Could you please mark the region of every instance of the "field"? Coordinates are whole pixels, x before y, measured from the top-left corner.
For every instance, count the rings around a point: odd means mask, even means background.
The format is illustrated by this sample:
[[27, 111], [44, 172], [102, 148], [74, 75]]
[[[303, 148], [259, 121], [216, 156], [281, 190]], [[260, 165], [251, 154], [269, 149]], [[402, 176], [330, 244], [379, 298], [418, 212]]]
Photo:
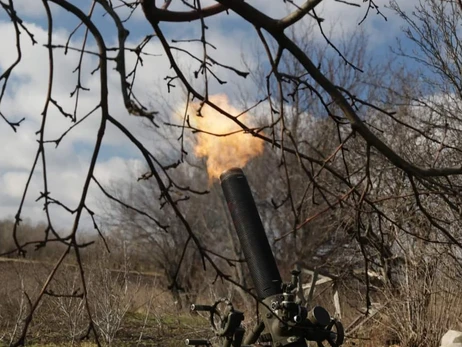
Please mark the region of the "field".
[[[192, 293], [187, 297], [182, 294], [173, 297], [163, 276], [159, 273], [131, 271], [126, 267], [113, 268], [112, 263], [104, 259], [87, 263], [85, 269], [88, 303], [99, 341], [104, 346], [122, 346], [171, 347], [184, 345], [185, 338], [213, 338], [208, 318], [188, 311], [190, 302], [213, 303], [217, 297], [213, 287], [199, 295]], [[400, 340], [400, 346], [435, 346], [443, 334], [458, 321], [462, 298], [457, 295], [443, 295], [419, 296], [420, 285], [413, 285], [404, 300], [392, 296], [378, 315], [367, 318], [359, 330], [353, 328], [345, 346], [367, 347], [390, 346]], [[36, 309], [26, 336], [26, 345], [35, 347], [76, 346], [87, 347], [96, 346], [93, 332], [88, 335], [89, 321], [82, 290], [82, 284], [78, 268], [73, 264], [66, 264], [59, 270]], [[53, 265], [48, 262], [1, 259], [0, 267], [0, 347], [8, 346], [19, 339], [32, 307]], [[357, 309], [363, 300], [350, 292], [339, 293], [342, 309], [342, 321], [347, 328], [357, 317], [365, 317]], [[329, 284], [323, 284], [313, 300], [332, 313], [334, 309]], [[253, 323], [254, 315], [251, 309], [245, 313], [244, 328], [249, 329]], [[402, 343], [410, 330], [415, 328], [414, 340]], [[408, 320], [409, 315], [402, 312], [418, 313], [415, 320]], [[417, 339], [425, 344], [415, 343]], [[387, 299], [384, 292], [381, 297]]]
[[[102, 344], [114, 346], [162, 346], [166, 347], [183, 345], [186, 338], [196, 338], [210, 335], [210, 328], [206, 318], [188, 312], [186, 305], [180, 309], [179, 303], [174, 301], [160, 275], [106, 269], [102, 263], [97, 266], [89, 268], [86, 273], [89, 300], [94, 321]], [[50, 285], [49, 293], [45, 295], [34, 315], [26, 341], [28, 346], [44, 347], [49, 346], [94, 346], [93, 335], [88, 339], [83, 339], [88, 329], [88, 321], [83, 299], [79, 297], [81, 289], [77, 268], [67, 264]], [[51, 264], [42, 262], [16, 261], [3, 258], [0, 262], [1, 285], [0, 292], [0, 346], [7, 346], [18, 337], [30, 308], [47, 274], [51, 268]]]
[[[151, 315], [147, 317], [141, 314], [128, 313], [122, 323], [119, 330], [111, 343], [112, 346], [124, 346], [157, 347], [163, 346], [170, 347], [182, 345], [185, 338], [190, 338], [196, 336], [201, 332], [208, 333], [208, 326], [206, 321], [200, 317], [194, 317], [188, 314], [174, 315], [164, 315], [161, 317]], [[69, 341], [60, 330], [53, 331], [52, 329], [48, 329], [48, 331], [36, 332], [28, 340], [27, 346], [43, 347], [60, 346], [80, 346], [85, 347], [96, 346], [95, 342], [79, 341]], [[8, 346], [8, 341], [0, 342], [0, 346]], [[108, 343], [103, 341], [103, 346]]]
[[[101, 344], [105, 346], [124, 346], [171, 347], [184, 345], [185, 338], [213, 338], [208, 317], [189, 312], [189, 301], [194, 299], [180, 296], [181, 302], [173, 298], [161, 274], [153, 273], [143, 273], [121, 269], [110, 269], [110, 264], [103, 261], [86, 268], [88, 294], [91, 310]], [[81, 284], [77, 267], [67, 263], [57, 275], [34, 315], [26, 340], [26, 345], [37, 347], [73, 346], [89, 347], [96, 346], [93, 335], [88, 339], [83, 338], [88, 330], [88, 321], [83, 299], [77, 297], [81, 292]], [[0, 259], [0, 272], [3, 285], [0, 289], [0, 347], [7, 346], [17, 339], [29, 310], [29, 301], [33, 302], [52, 266], [51, 262]], [[202, 303], [212, 303], [216, 298], [210, 293], [203, 293], [198, 300]], [[249, 328], [253, 323], [254, 315], [246, 312], [245, 327]], [[77, 295], [63, 296], [70, 293]]]

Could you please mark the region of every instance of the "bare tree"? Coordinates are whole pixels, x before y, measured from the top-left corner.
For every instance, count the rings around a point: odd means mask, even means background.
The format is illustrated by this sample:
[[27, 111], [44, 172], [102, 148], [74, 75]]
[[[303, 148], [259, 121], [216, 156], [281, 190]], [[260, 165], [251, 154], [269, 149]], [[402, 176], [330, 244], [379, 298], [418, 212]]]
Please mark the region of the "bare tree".
[[[389, 278], [388, 264], [399, 247], [406, 251], [398, 237], [404, 235], [443, 247], [456, 263], [460, 263], [462, 242], [460, 231], [460, 168], [459, 65], [457, 26], [461, 11], [456, 2], [423, 1], [414, 19], [393, 5], [410, 27], [408, 34], [423, 54], [410, 57], [434, 73], [424, 74], [422, 84], [413, 86], [402, 83], [399, 90], [388, 80], [361, 81], [361, 71], [372, 68], [363, 61], [362, 47], [347, 43], [343, 46], [335, 46], [326, 35], [317, 8], [323, 0], [309, 0], [299, 5], [289, 2], [291, 12], [284, 16], [273, 18], [247, 1], [219, 0], [206, 6], [199, 0], [178, 3], [179, 9], [171, 10], [172, 1], [167, 1], [158, 8], [153, 0], [118, 2], [102, 0], [76, 4], [66, 0], [42, 0], [48, 23], [48, 35], [44, 44], [48, 54], [48, 88], [37, 133], [37, 150], [13, 226], [14, 252], [24, 255], [26, 250], [18, 235], [24, 203], [29, 194], [31, 179], [37, 175], [42, 176], [42, 188], [38, 200], [43, 204], [46, 222], [42, 238], [28, 242], [41, 248], [54, 241], [63, 244], [65, 249], [31, 304], [15, 346], [23, 345], [35, 312], [64, 259], [73, 255], [78, 263], [89, 326], [89, 331], [100, 345], [87, 293], [81, 251], [92, 243], [78, 240], [82, 219], [86, 216], [93, 220], [96, 231], [103, 237], [88, 198], [90, 187], [97, 187], [110, 199], [118, 201], [130, 214], [127, 223], [144, 220], [136, 225], [141, 231], [147, 219], [160, 235], [175, 228], [175, 232], [151, 242], [170, 242], [174, 247], [195, 253], [202, 267], [210, 269], [215, 276], [241, 287], [243, 282], [223, 270], [223, 262], [201, 237], [196, 225], [188, 219], [188, 196], [204, 193], [202, 189], [186, 182], [194, 177], [176, 177], [174, 171], [183, 166], [188, 152], [185, 143], [186, 133], [223, 137], [239, 134], [259, 140], [278, 155], [273, 164], [281, 166], [284, 185], [273, 205], [287, 204], [291, 212], [291, 222], [280, 225], [279, 237], [309, 232], [308, 225], [321, 215], [343, 214], [329, 228], [355, 240], [363, 260], [368, 308], [371, 301], [370, 269], [379, 266]], [[216, 18], [226, 20], [231, 12], [230, 20], [252, 25], [256, 39], [266, 56], [264, 65], [265, 85], [254, 96], [255, 102], [236, 112], [231, 112], [212, 96], [227, 83], [221, 75], [232, 74], [244, 79], [251, 73], [214, 58], [214, 44], [210, 40]], [[142, 211], [128, 196], [114, 197], [99, 181], [95, 170], [108, 127], [118, 130], [138, 151], [148, 170], [138, 178], [155, 187], [158, 201], [148, 204], [152, 196], [147, 196]], [[89, 119], [99, 118], [98, 130], [78, 203], [74, 206], [68, 206], [51, 194], [47, 157], [52, 145], [59, 146], [67, 135]], [[181, 120], [175, 124], [144, 103], [137, 88], [137, 72], [146, 57], [153, 53], [147, 50], [150, 42], [156, 42], [166, 57], [169, 70], [165, 72], [165, 82], [169, 91], [180, 85], [186, 93]], [[178, 156], [174, 159], [163, 156], [145, 139], [137, 135], [120, 119], [114, 116], [109, 97], [110, 75], [112, 68], [117, 73], [119, 91], [128, 117], [138, 117], [156, 127], [170, 125], [178, 130]], [[0, 1], [3, 12], [10, 18], [16, 46], [16, 59], [1, 74], [0, 106], [5, 99], [22, 57], [24, 39], [37, 43], [33, 31], [16, 10], [16, 0]], [[79, 57], [75, 90], [70, 94], [75, 107], [66, 109], [64, 100], [56, 100], [57, 89], [54, 63], [57, 55], [76, 51]], [[325, 38], [329, 55], [335, 54], [350, 70], [338, 77], [335, 64], [326, 64], [326, 55], [313, 56], [307, 44], [293, 36], [302, 21], [311, 21]], [[76, 30], [84, 30], [78, 47], [73, 44], [71, 32], [68, 42], [58, 42], [54, 34], [55, 9], [64, 10], [79, 22]], [[86, 72], [83, 67], [87, 57], [98, 59], [93, 75], [98, 73], [97, 100], [88, 112], [81, 112], [79, 99], [89, 88], [83, 84]], [[225, 134], [195, 126], [194, 119], [207, 117], [207, 110], [212, 110], [224, 120], [232, 122], [238, 130]], [[135, 47], [127, 43], [132, 16], [141, 9], [150, 28]], [[58, 233], [50, 210], [53, 206], [73, 215], [74, 221], [68, 234]], [[55, 112], [69, 120], [69, 127], [57, 138], [49, 138], [46, 131], [53, 123], [50, 115]], [[295, 125], [308, 123], [313, 116], [322, 118], [317, 121], [326, 124], [317, 143], [310, 140], [309, 129]], [[115, 46], [99, 25], [96, 13], [103, 12], [112, 24], [117, 41]], [[0, 114], [12, 131], [19, 132], [22, 120], [1, 110]], [[197, 36], [178, 38], [175, 30], [165, 30], [183, 26], [187, 23], [197, 30]], [[257, 126], [243, 119], [241, 114], [260, 111], [268, 116]], [[362, 10], [366, 21], [372, 9], [382, 15], [374, 0], [368, 0]], [[172, 272], [173, 284], [186, 258], [180, 255]], [[179, 57], [190, 57], [190, 67], [183, 66]], [[371, 87], [374, 82], [384, 89], [381, 94]], [[338, 6], [357, 6], [352, 3], [338, 0]], [[293, 184], [302, 185], [302, 190], [294, 191]], [[129, 58], [135, 61], [132, 71], [128, 63]], [[190, 106], [193, 101], [198, 105], [192, 113]], [[412, 73], [402, 73], [403, 80]]]

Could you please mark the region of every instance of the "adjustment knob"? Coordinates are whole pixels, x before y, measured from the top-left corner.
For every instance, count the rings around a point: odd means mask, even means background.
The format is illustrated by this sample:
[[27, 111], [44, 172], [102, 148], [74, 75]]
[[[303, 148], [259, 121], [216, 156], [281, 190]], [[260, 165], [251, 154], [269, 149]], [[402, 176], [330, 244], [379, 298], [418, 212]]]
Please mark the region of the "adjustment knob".
[[323, 307], [319, 306], [315, 306], [308, 314], [307, 317], [310, 322], [315, 325], [323, 326], [323, 327], [328, 325], [330, 323], [331, 319], [329, 313]]

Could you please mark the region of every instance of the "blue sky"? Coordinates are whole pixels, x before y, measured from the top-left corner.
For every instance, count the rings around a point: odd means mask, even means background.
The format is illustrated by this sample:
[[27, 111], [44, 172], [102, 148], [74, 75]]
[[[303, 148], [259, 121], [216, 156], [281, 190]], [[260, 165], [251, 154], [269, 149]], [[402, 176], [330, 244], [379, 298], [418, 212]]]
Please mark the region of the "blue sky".
[[[3, 150], [0, 156], [0, 218], [10, 218], [16, 213], [23, 186], [32, 162], [36, 147], [36, 136], [46, 88], [47, 64], [46, 49], [42, 46], [46, 41], [46, 19], [40, 0], [15, 0], [17, 11], [39, 40], [39, 45], [32, 47], [26, 35], [22, 35], [24, 56], [22, 63], [16, 70], [6, 96], [0, 107], [0, 111], [13, 120], [23, 117], [27, 119], [15, 134], [4, 122], [0, 120], [0, 142]], [[71, 206], [77, 204], [81, 187], [95, 139], [99, 118], [95, 114], [68, 135], [56, 150], [52, 144], [47, 150], [49, 165], [51, 192]], [[206, 21], [210, 28], [207, 32], [208, 39], [219, 49], [209, 52], [213, 57], [222, 62], [244, 70], [242, 59], [244, 53], [249, 65], [256, 64], [253, 57], [247, 53], [255, 47], [257, 42], [253, 29], [234, 15], [221, 15]], [[133, 182], [144, 167], [137, 151], [114, 129], [109, 127], [99, 159], [96, 173], [103, 185], [122, 178]], [[164, 119], [181, 106], [183, 94], [180, 88], [175, 88], [174, 93], [168, 94], [163, 77], [171, 73], [165, 56], [145, 57], [144, 67], [140, 71], [136, 90], [139, 97], [159, 111]], [[389, 1], [375, 0], [387, 17], [387, 22], [373, 11], [362, 26], [369, 36], [369, 48], [377, 62], [388, 54], [390, 46], [395, 44], [396, 37], [402, 37], [399, 26], [404, 25], [399, 18], [384, 7]], [[362, 0], [353, 1], [363, 7], [352, 7], [330, 0], [325, 0], [317, 13], [326, 19], [324, 26], [334, 42], [338, 41], [342, 33], [349, 35], [358, 29], [358, 23], [366, 9]], [[158, 136], [145, 126], [140, 119], [128, 115], [123, 106], [118, 87], [118, 77], [114, 72], [110, 77], [110, 100], [111, 114], [144, 140], [152, 149], [164, 153], [169, 151]], [[73, 109], [73, 100], [68, 97], [75, 85], [76, 77], [72, 72], [79, 56], [74, 52], [63, 57], [62, 50], [55, 50], [56, 66], [54, 88], [54, 98], [68, 111]], [[0, 33], [2, 47], [0, 51], [0, 73], [13, 61], [15, 54], [12, 26], [4, 13], [0, 11]], [[91, 92], [82, 94], [79, 117], [97, 104], [98, 76], [88, 74], [97, 64], [96, 59], [88, 57], [84, 65], [84, 83], [92, 88]], [[230, 82], [223, 87], [215, 83], [211, 86], [211, 94], [226, 92], [232, 98], [233, 94], [244, 91], [250, 95], [254, 87], [249, 80], [236, 79], [235, 75], [225, 70], [220, 70], [220, 76]], [[54, 6], [55, 43], [64, 43], [69, 33], [78, 22], [65, 11]], [[139, 8], [127, 25], [130, 32], [127, 46], [134, 46], [147, 34], [153, 32]], [[41, 204], [34, 202], [41, 188], [40, 168], [31, 187], [24, 214], [35, 222], [44, 218]], [[199, 35], [199, 23], [178, 25], [164, 24], [165, 34], [169, 39], [195, 38]], [[98, 10], [93, 17], [107, 41], [113, 44], [117, 41], [114, 24]], [[72, 123], [52, 111], [47, 135], [49, 139], [57, 138]], [[249, 1], [269, 15], [277, 17], [286, 13], [287, 9], [283, 2]], [[71, 222], [71, 218], [55, 208], [54, 214], [63, 229]], [[179, 62], [190, 74], [196, 65], [182, 55]], [[146, 49], [149, 53], [163, 54], [159, 43], [153, 40]], [[98, 210], [98, 191], [92, 188], [90, 200], [93, 209]], [[91, 1], [75, 0], [74, 3], [87, 12]], [[411, 10], [418, 2], [414, 0], [402, 3], [406, 10]], [[81, 29], [72, 41], [77, 46], [84, 33]], [[182, 46], [199, 53], [199, 47], [192, 44]], [[127, 61], [127, 72], [135, 60], [132, 55]], [[319, 31], [310, 34], [321, 41]], [[174, 0], [172, 9], [180, 7]], [[88, 48], [95, 49], [93, 41]]]

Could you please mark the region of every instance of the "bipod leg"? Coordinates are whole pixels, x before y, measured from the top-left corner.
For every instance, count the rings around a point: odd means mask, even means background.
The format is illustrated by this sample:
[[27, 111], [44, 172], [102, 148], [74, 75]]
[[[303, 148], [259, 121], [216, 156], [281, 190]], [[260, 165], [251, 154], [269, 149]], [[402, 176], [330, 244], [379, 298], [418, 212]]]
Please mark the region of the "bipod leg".
[[255, 343], [258, 339], [265, 328], [265, 325], [263, 321], [260, 321], [253, 329], [249, 335], [248, 335], [244, 341], [244, 345], [251, 345]]

